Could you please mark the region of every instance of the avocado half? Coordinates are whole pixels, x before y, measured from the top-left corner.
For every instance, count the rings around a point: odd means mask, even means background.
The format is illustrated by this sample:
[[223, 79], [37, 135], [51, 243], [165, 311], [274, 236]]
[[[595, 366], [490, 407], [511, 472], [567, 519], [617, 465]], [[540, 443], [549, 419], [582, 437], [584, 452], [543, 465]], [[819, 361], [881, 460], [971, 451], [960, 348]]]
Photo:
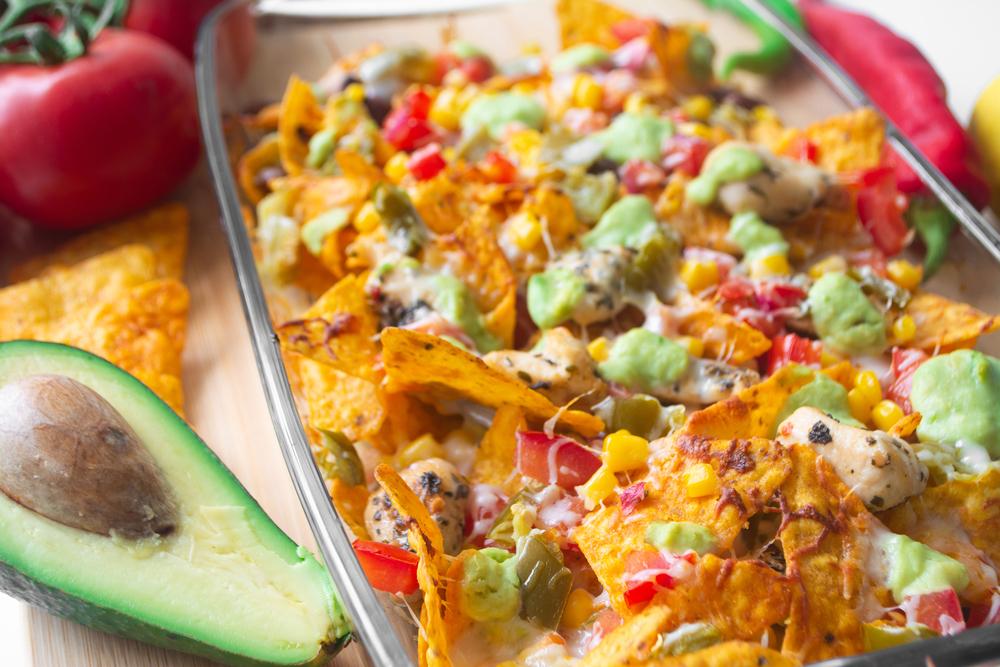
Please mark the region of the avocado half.
[[[324, 566], [280, 530], [192, 429], [140, 381], [99, 357], [69, 346], [31, 341], [0, 342], [0, 388], [31, 382], [39, 376], [66, 377], [94, 391], [115, 409], [149, 452], [171, 497], [172, 524], [167, 532], [138, 538], [71, 527], [29, 509], [0, 490], [0, 590], [54, 614], [108, 632], [233, 665], [322, 665], [348, 641], [350, 627]], [[0, 434], [6, 427], [0, 416]]]

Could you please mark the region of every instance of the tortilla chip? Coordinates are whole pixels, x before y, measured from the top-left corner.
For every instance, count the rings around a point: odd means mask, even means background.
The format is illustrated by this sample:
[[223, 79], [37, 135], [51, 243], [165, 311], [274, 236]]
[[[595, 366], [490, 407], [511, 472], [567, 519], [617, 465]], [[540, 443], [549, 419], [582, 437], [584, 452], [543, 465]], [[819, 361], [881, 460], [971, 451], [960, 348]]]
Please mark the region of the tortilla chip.
[[238, 179], [245, 196], [255, 205], [269, 192], [260, 182], [259, 175], [266, 167], [277, 167], [281, 165], [281, 161], [278, 134], [268, 134], [250, 150], [241, 157], [237, 165]]
[[407, 394], [383, 392], [381, 395], [386, 417], [379, 432], [369, 440], [383, 453], [391, 454], [420, 437], [429, 434], [439, 441], [443, 440], [450, 432], [461, 425], [462, 419], [461, 415], [441, 415], [431, 406]]
[[782, 485], [780, 498], [783, 520], [779, 533], [789, 578], [796, 581], [790, 615], [781, 652], [804, 662], [855, 654], [864, 651], [862, 625], [856, 613], [864, 585], [863, 550], [872, 538], [864, 534], [872, 518], [858, 497], [850, 492], [827, 462], [806, 445], [792, 445], [788, 449], [792, 462], [792, 472]]
[[758, 643], [734, 641], [719, 644], [691, 653], [661, 659], [645, 663], [646, 667], [799, 667], [801, 663], [774, 650], [764, 647]]
[[639, 664], [645, 664], [658, 641], [660, 633], [664, 631], [672, 617], [671, 610], [663, 605], [651, 604], [637, 614], [628, 619], [603, 638], [598, 645], [586, 654], [579, 663], [579, 667], [614, 667]]
[[622, 21], [636, 18], [632, 14], [599, 0], [559, 0], [556, 4], [556, 13], [560, 27], [561, 45], [563, 49], [584, 43], [596, 44], [611, 50], [618, 48], [620, 42], [611, 31], [612, 26]]
[[936, 354], [974, 346], [979, 336], [996, 331], [1000, 326], [1000, 317], [988, 315], [967, 304], [950, 300], [941, 296], [926, 292], [919, 291], [914, 294], [904, 310], [916, 322], [916, 336], [908, 345]]
[[302, 318], [284, 323], [277, 327], [276, 332], [283, 346], [315, 361], [328, 364], [341, 371], [372, 382], [378, 381], [375, 365], [378, 350], [374, 339], [378, 331], [378, 319], [369, 306], [364, 289], [364, 279], [352, 274], [343, 278], [325, 293], [303, 314]]
[[678, 327], [681, 334], [701, 339], [705, 345], [705, 356], [736, 365], [739, 365], [756, 358], [769, 350], [772, 342], [760, 331], [726, 313], [719, 311], [709, 302], [691, 297], [683, 301], [675, 312], [678, 314]]
[[767, 379], [741, 392], [737, 395], [691, 414], [683, 429], [684, 433], [712, 438], [762, 437], [769, 438], [774, 436], [777, 426], [777, 420], [788, 397], [815, 377], [813, 370], [796, 364], [791, 364], [780, 369]]
[[668, 26], [658, 22], [653, 22], [647, 38], [670, 88], [677, 92], [689, 92], [711, 85], [710, 81], [700, 80], [691, 69], [690, 47], [696, 33], [703, 31], [702, 27], [694, 24], [674, 24]]
[[296, 75], [292, 75], [281, 102], [278, 124], [278, 149], [281, 163], [286, 173], [292, 176], [302, 173], [309, 150], [309, 138], [320, 129], [323, 119], [323, 112], [310, 85]]
[[446, 583], [444, 620], [447, 633], [447, 638], [449, 645], [462, 633], [472, 620], [462, 612], [461, 603], [462, 580], [464, 573], [464, 562], [478, 551], [474, 549], [465, 549], [454, 559], [448, 568], [444, 578]]
[[657, 217], [664, 220], [681, 235], [685, 246], [706, 248], [736, 254], [740, 253], [741, 249], [728, 239], [730, 223], [729, 216], [712, 207], [703, 207], [685, 199], [686, 184], [692, 179], [684, 172], [675, 172], [669, 179], [666, 186], [654, 204]]
[[364, 510], [369, 497], [369, 491], [365, 485], [350, 485], [338, 478], [333, 478], [330, 482], [330, 493], [331, 499], [339, 515], [357, 539], [370, 539], [364, 521]]
[[327, 364], [314, 361], [299, 355], [293, 355], [302, 393], [307, 408], [309, 425], [319, 430], [339, 431], [352, 441], [368, 439], [379, 431], [386, 417], [386, 412], [378, 387], [372, 382], [343, 372]]
[[800, 140], [809, 140], [816, 148], [816, 165], [828, 171], [843, 173], [866, 170], [879, 166], [884, 151], [885, 133], [884, 123], [878, 113], [869, 108], [861, 108], [827, 118], [803, 129], [785, 128], [778, 122], [769, 120], [756, 124], [751, 131], [751, 140], [765, 145], [778, 155], [788, 155]]
[[443, 172], [430, 179], [416, 182], [406, 190], [416, 210], [429, 229], [438, 234], [448, 234], [456, 230], [471, 212], [459, 186], [447, 172]]
[[516, 432], [525, 428], [522, 410], [517, 405], [504, 405], [497, 409], [490, 427], [484, 435], [478, 448], [470, 479], [474, 483], [489, 484], [503, 488], [509, 494], [516, 492], [519, 486], [515, 472]]
[[898, 421], [889, 429], [888, 433], [893, 436], [903, 439], [907, 439], [914, 434], [919, 425], [922, 420], [922, 415], [918, 412], [914, 412], [906, 415]]
[[187, 209], [180, 203], [169, 203], [133, 217], [92, 230], [75, 237], [52, 253], [31, 259], [17, 266], [11, 271], [10, 278], [12, 282], [20, 282], [61, 269], [129, 244], [143, 244], [153, 251], [156, 277], [182, 279], [188, 239], [189, 217]]
[[[516, 405], [523, 409], [527, 417], [537, 421], [549, 419], [561, 410], [546, 398], [509, 375], [491, 368], [479, 358], [439, 337], [408, 330], [392, 327], [381, 330], [382, 360], [385, 369], [387, 390], [391, 392], [409, 391], [424, 392], [430, 398], [450, 399], [460, 397], [497, 409], [504, 405]], [[599, 417], [573, 410], [564, 410], [559, 420], [585, 436], [592, 437], [603, 431], [604, 425]]]
[[[640, 481], [645, 481], [647, 496], [625, 521], [617, 494], [603, 507], [587, 515], [572, 535], [609, 596], [612, 607], [625, 619], [635, 613], [624, 602], [625, 557], [631, 552], [645, 549], [645, 529], [652, 521], [690, 521], [709, 528], [716, 537], [718, 549], [724, 552], [729, 549], [748, 519], [758, 512], [790, 473], [791, 465], [786, 449], [770, 440], [712, 440], [695, 436], [682, 435], [657, 442], [661, 449], [653, 456], [649, 471]], [[699, 498], [687, 498], [685, 472], [698, 463], [709, 463], [720, 479], [721, 494]]]

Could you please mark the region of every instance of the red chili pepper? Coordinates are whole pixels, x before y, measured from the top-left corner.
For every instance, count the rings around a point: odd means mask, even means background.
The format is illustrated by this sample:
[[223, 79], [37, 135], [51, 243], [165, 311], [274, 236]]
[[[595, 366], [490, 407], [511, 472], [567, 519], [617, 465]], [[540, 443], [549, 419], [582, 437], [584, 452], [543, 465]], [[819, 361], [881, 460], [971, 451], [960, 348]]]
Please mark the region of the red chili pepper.
[[601, 465], [600, 455], [596, 451], [585, 446], [568, 437], [559, 435], [549, 436], [539, 431], [519, 431], [516, 435], [516, 450], [515, 463], [518, 470], [523, 474], [547, 484], [556, 484], [568, 490], [585, 483]]
[[403, 101], [400, 107], [396, 108], [387, 115], [383, 124], [383, 133], [386, 139], [398, 149], [406, 151], [411, 151], [430, 142], [436, 137], [436, 133], [427, 119], [432, 101], [428, 94], [420, 89], [410, 93]]
[[913, 376], [919, 366], [930, 358], [923, 350], [894, 347], [892, 351], [892, 359], [890, 373], [891, 380], [886, 391], [886, 397], [901, 406], [905, 414], [909, 414], [913, 411], [909, 398], [912, 388]]
[[821, 342], [801, 337], [792, 333], [778, 335], [772, 339], [772, 346], [768, 354], [767, 375], [770, 375], [783, 366], [794, 363], [819, 367], [822, 351], [822, 346]]
[[[816, 40], [855, 80], [881, 109], [918, 148], [977, 206], [981, 207], [989, 201], [989, 189], [980, 172], [975, 152], [965, 132], [948, 107], [945, 86], [932, 66], [914, 45], [872, 18], [814, 0], [800, 0], [800, 7], [808, 30]], [[890, 156], [900, 188], [903, 193], [913, 194], [924, 190], [922, 182], [897, 156]]]
[[518, 175], [518, 171], [517, 167], [498, 151], [494, 150], [489, 152], [483, 159], [480, 165], [480, 169], [489, 181], [496, 183], [507, 184], [514, 182]]
[[397, 546], [366, 540], [355, 540], [353, 547], [361, 565], [372, 586], [378, 590], [393, 593], [410, 594], [418, 589], [417, 572], [418, 556]]
[[446, 168], [447, 164], [441, 152], [441, 146], [436, 143], [432, 143], [415, 151], [407, 162], [407, 168], [415, 178], [419, 181], [429, 180]]

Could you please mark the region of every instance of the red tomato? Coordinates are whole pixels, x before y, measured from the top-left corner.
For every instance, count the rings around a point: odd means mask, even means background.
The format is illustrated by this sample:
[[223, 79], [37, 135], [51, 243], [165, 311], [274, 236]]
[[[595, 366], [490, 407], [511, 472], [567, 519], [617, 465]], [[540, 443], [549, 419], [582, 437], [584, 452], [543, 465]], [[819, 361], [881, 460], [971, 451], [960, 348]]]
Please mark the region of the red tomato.
[[907, 204], [906, 198], [897, 188], [894, 172], [890, 167], [879, 167], [862, 173], [859, 178], [861, 188], [857, 195], [857, 211], [863, 227], [870, 233], [877, 248], [889, 256], [898, 254], [910, 239], [910, 232], [903, 217]]
[[905, 612], [908, 623], [920, 623], [927, 626], [940, 634], [951, 635], [963, 631], [966, 626], [962, 613], [960, 602], [957, 594], [953, 589], [949, 588], [929, 593], [907, 596], [900, 607]]
[[768, 354], [767, 375], [771, 375], [780, 368], [791, 363], [796, 363], [819, 367], [822, 349], [821, 342], [801, 337], [793, 333], [779, 334], [772, 339], [772, 346]]
[[631, 194], [642, 193], [648, 189], [657, 187], [665, 181], [667, 175], [660, 166], [650, 161], [639, 159], [629, 159], [619, 170], [621, 181], [627, 192]]
[[432, 82], [436, 84], [440, 84], [446, 74], [450, 71], [460, 66], [461, 60], [458, 56], [448, 51], [441, 51], [434, 55], [433, 61], [434, 63]]
[[206, 15], [216, 6], [221, 4], [222, 0], [185, 0], [181, 2], [174, 0], [131, 0], [124, 24], [128, 29], [147, 33], [156, 36], [170, 44], [189, 59], [193, 59], [194, 46], [199, 26]]
[[469, 57], [463, 61], [459, 67], [469, 81], [473, 83], [479, 83], [486, 80], [492, 76], [494, 72], [494, 67], [493, 63], [488, 56], [481, 56]]
[[672, 588], [676, 581], [675, 573], [683, 574], [690, 571], [690, 567], [696, 562], [696, 556], [693, 551], [682, 555], [668, 555], [658, 551], [644, 549], [629, 553], [625, 559], [626, 588], [624, 594], [625, 603], [630, 607], [646, 603], [654, 597], [660, 590]]
[[489, 181], [496, 183], [508, 184], [515, 181], [518, 175], [517, 167], [506, 158], [503, 154], [495, 150], [488, 152], [480, 164], [480, 169]]
[[353, 547], [363, 569], [372, 586], [378, 590], [393, 593], [410, 594], [418, 589], [417, 570], [419, 559], [417, 555], [397, 546], [366, 540], [354, 540]]
[[549, 436], [540, 431], [519, 431], [516, 435], [516, 467], [523, 474], [547, 484], [556, 484], [568, 490], [585, 483], [601, 465], [599, 453], [567, 437], [559, 435]]
[[32, 221], [52, 228], [77, 229], [136, 212], [173, 190], [197, 162], [200, 150], [194, 81], [190, 63], [163, 42], [149, 35], [105, 28], [84, 56], [57, 66], [9, 65], [0, 67], [0, 185], [0, 201]]
[[711, 148], [710, 144], [702, 138], [678, 134], [667, 139], [664, 143], [662, 164], [669, 172], [682, 171], [694, 176], [699, 174], [703, 163]]
[[430, 97], [423, 90], [418, 90], [409, 94], [403, 101], [400, 107], [396, 108], [387, 115], [383, 124], [383, 133], [386, 139], [398, 149], [406, 151], [411, 151], [433, 141], [436, 137], [435, 131], [427, 119], [431, 103]]
[[407, 168], [418, 181], [423, 181], [432, 178], [446, 168], [447, 164], [442, 154], [440, 145], [436, 143], [432, 143], [415, 151], [407, 162]]
[[1000, 624], [1000, 590], [994, 589], [991, 599], [987, 602], [971, 605], [969, 612], [968, 627], [979, 627]]
[[643, 18], [630, 18], [619, 21], [610, 27], [610, 31], [618, 40], [622, 44], [629, 42], [638, 37], [645, 37], [650, 31], [653, 24], [652, 20]]
[[886, 391], [886, 397], [900, 405], [906, 414], [910, 414], [913, 410], [909, 400], [913, 380], [913, 376], [919, 366], [930, 357], [923, 350], [894, 347], [892, 351], [892, 359], [890, 373], [891, 380]]

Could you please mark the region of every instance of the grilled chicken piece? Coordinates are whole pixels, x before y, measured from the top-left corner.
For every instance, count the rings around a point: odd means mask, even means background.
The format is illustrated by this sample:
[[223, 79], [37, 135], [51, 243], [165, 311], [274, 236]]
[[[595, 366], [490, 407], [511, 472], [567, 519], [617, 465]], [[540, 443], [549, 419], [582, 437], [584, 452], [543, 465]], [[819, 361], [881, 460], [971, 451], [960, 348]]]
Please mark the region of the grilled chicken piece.
[[623, 246], [567, 252], [549, 265], [549, 268], [563, 268], [571, 270], [583, 279], [585, 284], [585, 294], [574, 309], [570, 319], [582, 325], [586, 325], [607, 320], [619, 313], [626, 305], [625, 296], [627, 289], [625, 279], [626, 271], [634, 260], [637, 251]]
[[691, 358], [685, 374], [673, 384], [660, 388], [653, 392], [656, 397], [672, 403], [683, 403], [687, 405], [708, 405], [728, 398], [738, 392], [755, 384], [760, 381], [760, 376], [756, 371], [731, 365], [718, 361], [696, 358]]
[[815, 408], [801, 407], [778, 426], [777, 441], [783, 444], [801, 443], [810, 445], [831, 464], [841, 478], [863, 501], [872, 511], [881, 511], [895, 506], [924, 490], [928, 477], [927, 469], [918, 459], [907, 442], [881, 431], [872, 431], [846, 425]]

